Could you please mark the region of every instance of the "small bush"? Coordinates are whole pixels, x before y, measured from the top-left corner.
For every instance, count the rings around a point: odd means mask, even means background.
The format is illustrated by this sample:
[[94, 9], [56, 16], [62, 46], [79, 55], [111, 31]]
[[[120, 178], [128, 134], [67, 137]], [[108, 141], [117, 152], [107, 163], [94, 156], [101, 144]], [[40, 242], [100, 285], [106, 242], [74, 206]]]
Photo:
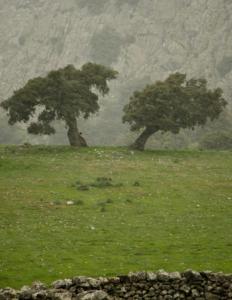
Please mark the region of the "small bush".
[[113, 200], [109, 198], [109, 199], [106, 200], [106, 204], [112, 204], [113, 202]]
[[76, 187], [78, 190], [85, 191], [89, 190], [92, 187], [98, 188], [113, 187], [120, 187], [124, 185], [121, 183], [114, 183], [112, 182], [112, 178], [108, 177], [97, 177], [95, 181], [91, 183], [86, 183], [84, 184], [80, 181], [76, 181], [75, 184], [72, 184], [71, 187]]
[[133, 203], [133, 200], [129, 199], [126, 199], [125, 202], [129, 204]]
[[54, 200], [54, 201], [50, 203], [53, 205], [62, 205], [62, 201], [60, 200]]
[[102, 212], [105, 212], [106, 211], [106, 207], [114, 202], [113, 201], [113, 200], [109, 198], [110, 199], [106, 199], [108, 200], [98, 202], [97, 204], [100, 208], [101, 213]]
[[178, 160], [177, 158], [173, 160], [173, 163], [177, 164], [178, 162], [179, 164], [179, 158]]
[[102, 212], [106, 212], [106, 207], [104, 206], [102, 206], [100, 210]]
[[107, 177], [98, 177], [95, 182], [91, 184], [94, 187], [107, 187], [112, 186], [112, 179]]
[[84, 204], [83, 200], [74, 200], [73, 203], [74, 201], [74, 205], [83, 205]]
[[77, 189], [81, 191], [88, 191], [90, 189], [88, 185], [80, 185], [76, 187], [78, 188]]
[[82, 185], [82, 182], [78, 180], [79, 181], [76, 181], [75, 185], [79, 186]]
[[232, 150], [232, 132], [228, 132], [224, 131], [225, 132], [216, 132], [205, 135], [200, 142], [200, 147], [204, 149], [226, 150]]

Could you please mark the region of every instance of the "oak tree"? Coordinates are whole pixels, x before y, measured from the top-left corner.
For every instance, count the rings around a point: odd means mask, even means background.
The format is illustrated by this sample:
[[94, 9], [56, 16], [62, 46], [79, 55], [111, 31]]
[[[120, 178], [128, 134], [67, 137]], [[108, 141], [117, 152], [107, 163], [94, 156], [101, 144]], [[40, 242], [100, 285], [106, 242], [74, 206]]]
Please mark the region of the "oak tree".
[[32, 134], [44, 134], [48, 135], [56, 133], [52, 123], [54, 120], [61, 120], [65, 122], [67, 129], [67, 135], [71, 146], [81, 147], [82, 146], [87, 146], [86, 141], [79, 131], [77, 124], [77, 120], [81, 115], [86, 119], [92, 114], [99, 110], [98, 97], [96, 90], [103, 96], [109, 92], [108, 81], [116, 78], [117, 72], [112, 69], [99, 64], [87, 63], [78, 71], [72, 64], [54, 71], [50, 71], [45, 77], [37, 77], [28, 81], [25, 86], [15, 91], [11, 97], [1, 103], [1, 105], [8, 113], [9, 119], [8, 121], [10, 125], [20, 122], [29, 123], [28, 128], [28, 132]]
[[223, 91], [219, 88], [212, 90], [207, 88], [207, 81], [201, 78], [199, 79], [192, 78], [187, 81], [186, 74], [174, 73], [169, 76], [165, 81], [158, 81], [153, 84], [148, 85], [141, 91], [135, 91], [129, 102], [124, 108], [123, 122], [129, 122], [132, 131], [137, 131], [142, 130], [142, 132], [136, 140], [131, 146], [133, 149], [143, 150], [147, 141], [150, 136], [159, 131], [164, 132], [168, 131], [177, 134], [183, 128], [193, 128], [198, 125], [203, 127], [208, 119], [213, 120], [218, 117], [227, 103], [222, 96]]

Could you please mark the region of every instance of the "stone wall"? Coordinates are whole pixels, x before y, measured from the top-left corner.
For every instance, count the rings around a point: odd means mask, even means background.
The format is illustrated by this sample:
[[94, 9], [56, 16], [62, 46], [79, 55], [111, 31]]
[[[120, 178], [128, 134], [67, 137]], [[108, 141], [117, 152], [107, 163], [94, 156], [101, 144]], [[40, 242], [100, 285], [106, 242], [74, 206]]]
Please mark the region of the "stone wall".
[[48, 287], [39, 282], [34, 283], [31, 287], [25, 286], [19, 291], [14, 290], [10, 288], [0, 289], [0, 300], [23, 299], [28, 300], [32, 299], [36, 300], [49, 299], [65, 300], [78, 299], [82, 300], [133, 299], [156, 299], [160, 300], [169, 299], [179, 299], [214, 300], [223, 299], [227, 300], [232, 299], [232, 274], [215, 273], [208, 271], [199, 273], [191, 270], [188, 270], [182, 273], [177, 272], [169, 273], [162, 271], [156, 273], [150, 272], [146, 272], [130, 273], [126, 276], [122, 276], [107, 278], [90, 278], [82, 276], [71, 279], [58, 280], [54, 282]]

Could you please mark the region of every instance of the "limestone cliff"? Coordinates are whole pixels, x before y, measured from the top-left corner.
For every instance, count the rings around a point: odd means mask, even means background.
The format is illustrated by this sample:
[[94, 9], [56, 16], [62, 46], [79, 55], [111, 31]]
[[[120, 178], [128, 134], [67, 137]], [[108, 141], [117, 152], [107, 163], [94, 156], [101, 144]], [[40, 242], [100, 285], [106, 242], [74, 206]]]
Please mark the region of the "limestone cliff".
[[[107, 99], [102, 100], [102, 108], [98, 115], [84, 125], [86, 132], [94, 136], [94, 143], [107, 143], [107, 141], [117, 141], [118, 132], [124, 130], [121, 120], [121, 108], [128, 100], [129, 95], [135, 88], [139, 88], [152, 81], [165, 78], [169, 73], [177, 71], [184, 72], [191, 76], [201, 76], [206, 77], [212, 87], [216, 85], [222, 87], [225, 92], [226, 97], [229, 102], [232, 94], [231, 84], [232, 80], [232, 0], [65, 0], [0, 0], [0, 100], [8, 97], [14, 90], [22, 85], [31, 77], [46, 74], [47, 71], [73, 63], [77, 67], [88, 61], [92, 61], [110, 65], [120, 72], [119, 79], [111, 84], [111, 92]], [[104, 132], [104, 138], [98, 139], [97, 134], [100, 130]]]

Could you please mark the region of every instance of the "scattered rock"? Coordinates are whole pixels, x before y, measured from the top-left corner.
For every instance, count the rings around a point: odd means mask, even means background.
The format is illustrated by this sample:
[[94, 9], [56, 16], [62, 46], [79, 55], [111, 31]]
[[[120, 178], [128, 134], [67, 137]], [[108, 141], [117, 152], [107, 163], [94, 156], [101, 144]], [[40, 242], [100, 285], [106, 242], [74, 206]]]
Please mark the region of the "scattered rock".
[[118, 277], [109, 277], [108, 279], [108, 283], [109, 282], [113, 284], [117, 284], [120, 283], [120, 278]]
[[206, 293], [205, 295], [205, 299], [208, 300], [219, 300], [220, 298], [220, 297], [214, 294], [210, 293]]
[[45, 290], [41, 290], [37, 292], [32, 294], [32, 296], [33, 300], [37, 300], [48, 299], [48, 292]]
[[57, 289], [64, 288], [62, 289], [69, 288], [72, 284], [72, 280], [70, 279], [65, 279], [63, 280], [59, 280], [55, 281], [50, 285], [54, 288]]
[[100, 287], [101, 283], [101, 280], [93, 278], [91, 278], [83, 276], [78, 276], [80, 277], [75, 277], [73, 280], [73, 284], [79, 287], [85, 287], [96, 288]]
[[67, 201], [66, 204], [69, 205], [74, 205], [74, 202], [72, 201]]
[[173, 273], [169, 273], [169, 278], [172, 280], [180, 280], [181, 278], [181, 274], [178, 272], [171, 272]]
[[171, 278], [169, 278], [169, 273], [168, 273], [163, 270], [159, 270], [157, 273], [157, 279], [160, 281], [167, 281]]
[[42, 290], [46, 289], [46, 285], [43, 283], [39, 281], [35, 281], [34, 283], [33, 281], [32, 288], [34, 290]]
[[23, 286], [20, 291], [19, 295], [19, 299], [28, 300], [32, 299], [33, 291], [31, 287], [27, 286]]
[[57, 300], [72, 300], [72, 293], [68, 292], [70, 291], [65, 291], [65, 290], [63, 291], [58, 291], [51, 294], [50, 293], [50, 298], [52, 295], [52, 299]]
[[147, 280], [149, 281], [153, 281], [157, 280], [157, 274], [152, 272], [147, 272]]
[[132, 281], [137, 281], [146, 280], [147, 278], [147, 273], [142, 271], [143, 272], [130, 272], [128, 275], [129, 280]]
[[203, 279], [200, 273], [192, 270], [187, 270], [183, 273], [185, 277], [185, 278], [190, 281], [202, 281]]
[[110, 300], [110, 298], [108, 294], [106, 292], [102, 291], [91, 291], [89, 292], [84, 292], [77, 295], [77, 300]]
[[10, 288], [6, 287], [8, 288], [2, 289], [0, 289], [0, 300], [7, 300], [16, 299], [17, 297], [17, 293], [14, 289]]

